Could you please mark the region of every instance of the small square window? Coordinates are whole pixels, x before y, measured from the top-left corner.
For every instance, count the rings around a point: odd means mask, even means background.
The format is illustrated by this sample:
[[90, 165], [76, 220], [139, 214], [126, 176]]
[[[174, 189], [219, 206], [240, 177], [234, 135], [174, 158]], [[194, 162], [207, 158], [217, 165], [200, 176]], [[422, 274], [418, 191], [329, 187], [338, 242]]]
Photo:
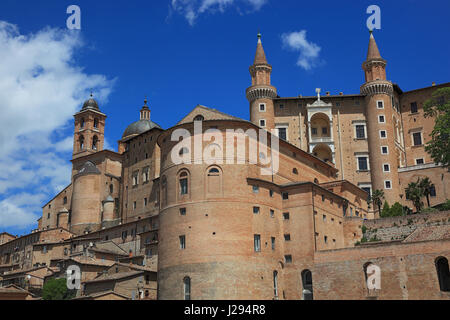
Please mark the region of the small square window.
[[285, 255], [285, 263], [292, 263], [292, 256], [290, 255]]
[[385, 189], [391, 189], [392, 188], [391, 181], [387, 180], [386, 182], [385, 180]]
[[266, 121], [263, 119], [261, 119], [260, 122], [260, 127], [265, 127], [266, 125]]
[[284, 104], [280, 104], [279, 107], [280, 109], [284, 109]]
[[259, 214], [260, 212], [260, 208], [258, 207], [253, 207], [253, 213], [255, 214]]
[[418, 158], [420, 159], [416, 159], [416, 165], [423, 165], [424, 163], [424, 159], [422, 158]]
[[388, 154], [388, 147], [386, 146], [382, 146], [381, 149], [381, 153], [384, 154]]
[[260, 104], [259, 107], [260, 112], [265, 112], [266, 110], [266, 105], [264, 104]]
[[377, 104], [377, 108], [380, 109], [384, 109], [384, 102], [382, 101], [378, 101]]
[[383, 171], [386, 172], [390, 172], [390, 165], [388, 164], [384, 164], [383, 167]]
[[284, 237], [285, 241], [291, 241], [291, 238], [290, 234], [285, 234]]
[[282, 196], [283, 201], [284, 200], [288, 200], [289, 198], [289, 194], [287, 193], [283, 193]]
[[181, 216], [185, 216], [187, 211], [186, 212], [186, 208], [180, 208], [180, 214]]
[[317, 128], [311, 128], [312, 135], [317, 135]]
[[283, 216], [284, 220], [289, 220], [290, 218], [290, 214], [288, 213], [283, 213]]
[[387, 138], [387, 134], [385, 130], [380, 130], [380, 138], [383, 139]]
[[259, 193], [259, 187], [257, 186], [252, 186], [252, 189], [253, 193]]

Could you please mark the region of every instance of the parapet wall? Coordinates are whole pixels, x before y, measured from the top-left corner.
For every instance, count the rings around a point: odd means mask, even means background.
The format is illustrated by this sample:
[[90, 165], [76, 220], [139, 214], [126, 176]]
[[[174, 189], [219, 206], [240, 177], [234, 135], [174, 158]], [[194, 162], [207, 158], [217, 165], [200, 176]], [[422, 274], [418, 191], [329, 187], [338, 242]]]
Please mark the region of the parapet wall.
[[405, 216], [393, 217], [364, 221], [363, 225], [366, 229], [366, 233], [364, 235], [367, 240], [375, 239], [379, 241], [388, 241], [403, 240], [406, 238], [416, 230], [421, 227], [449, 225], [450, 227], [450, 211], [443, 212], [440, 212]]

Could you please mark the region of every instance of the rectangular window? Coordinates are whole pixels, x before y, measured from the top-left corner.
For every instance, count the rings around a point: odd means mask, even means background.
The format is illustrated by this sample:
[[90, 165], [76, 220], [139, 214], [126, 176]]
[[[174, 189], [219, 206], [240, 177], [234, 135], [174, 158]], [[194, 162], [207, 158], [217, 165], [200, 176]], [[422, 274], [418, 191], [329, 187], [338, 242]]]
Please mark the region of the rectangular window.
[[384, 115], [380, 115], [379, 118], [379, 123], [385, 123], [385, 119]]
[[261, 242], [260, 235], [256, 234], [254, 236], [254, 248], [255, 252], [260, 252], [261, 250]]
[[288, 200], [289, 198], [289, 194], [287, 193], [283, 193], [282, 196], [283, 201], [284, 200]]
[[133, 209], [136, 210], [137, 206], [137, 204], [135, 200], [133, 203]]
[[356, 138], [359, 139], [364, 139], [366, 138], [365, 131], [365, 126], [363, 125], [356, 125]]
[[147, 206], [148, 202], [147, 198], [144, 198], [144, 207]]
[[181, 235], [183, 236], [179, 236], [180, 245], [180, 249], [184, 250], [186, 247], [186, 239], [185, 235]]
[[424, 159], [422, 158], [418, 158], [420, 159], [416, 159], [416, 165], [423, 165], [424, 163]]
[[259, 214], [260, 210], [260, 208], [258, 207], [253, 207], [253, 213], [255, 214]]
[[269, 190], [269, 196], [272, 197], [273, 197], [274, 193], [273, 190]]
[[411, 113], [417, 113], [418, 111], [417, 103], [416, 102], [412, 102], [410, 105]]
[[323, 215], [323, 222], [326, 222], [327, 218], [326, 220], [326, 215]]
[[265, 112], [266, 110], [266, 105], [264, 104], [260, 104], [260, 112]]
[[259, 193], [259, 187], [257, 186], [252, 186], [252, 189], [253, 193]]
[[260, 127], [265, 127], [266, 125], [266, 123], [264, 119], [261, 119], [260, 122]]
[[383, 167], [383, 172], [390, 172], [390, 165], [388, 164], [384, 164]]
[[275, 240], [276, 242], [275, 237], [271, 237], [271, 242], [272, 250], [275, 250]]
[[180, 179], [180, 191], [181, 195], [185, 195], [188, 194], [188, 179], [186, 178], [182, 178], [184, 179]]
[[290, 255], [285, 255], [285, 263], [292, 263], [292, 256]]
[[381, 149], [381, 153], [386, 155], [387, 153], [388, 155], [388, 147], [386, 146], [382, 146]]
[[385, 180], [385, 189], [391, 189], [392, 188], [391, 181], [387, 180], [386, 182]]
[[327, 244], [328, 242], [328, 237], [326, 236], [324, 236], [324, 243]]
[[270, 210], [270, 217], [273, 218], [274, 218], [274, 210]]
[[317, 128], [311, 128], [312, 135], [317, 135]]
[[290, 217], [289, 213], [283, 213], [283, 216], [284, 220], [289, 220], [290, 218]]
[[414, 146], [418, 146], [422, 145], [422, 136], [421, 132], [415, 132], [417, 133], [413, 133], [413, 142]]
[[383, 139], [387, 138], [387, 134], [385, 130], [380, 130], [380, 138]]
[[327, 127], [323, 127], [322, 129], [322, 133], [323, 135], [327, 135], [328, 133], [328, 128]]
[[285, 128], [278, 128], [278, 135], [279, 139], [286, 140], [287, 140], [287, 129]]
[[380, 109], [384, 109], [384, 102], [382, 101], [377, 101], [377, 108]]
[[361, 171], [368, 171], [368, 157], [358, 157], [358, 170]]
[[186, 214], [186, 208], [180, 208], [180, 214], [181, 216], [185, 216]]
[[291, 238], [290, 234], [285, 234], [284, 237], [285, 241], [291, 241]]
[[281, 109], [285, 108], [284, 107], [284, 104], [280, 104], [279, 107]]
[[429, 192], [430, 190], [430, 195], [431, 197], [435, 197], [437, 196], [436, 191], [435, 185], [433, 185], [431, 186]]

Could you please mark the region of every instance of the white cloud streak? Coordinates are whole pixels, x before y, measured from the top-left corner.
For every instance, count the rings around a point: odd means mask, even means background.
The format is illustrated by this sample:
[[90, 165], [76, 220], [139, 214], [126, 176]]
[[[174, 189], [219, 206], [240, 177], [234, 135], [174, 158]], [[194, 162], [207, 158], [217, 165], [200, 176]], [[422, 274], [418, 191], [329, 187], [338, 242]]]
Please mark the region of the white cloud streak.
[[302, 30], [297, 32], [285, 33], [281, 35], [283, 47], [300, 53], [296, 64], [302, 68], [306, 70], [310, 70], [318, 65], [319, 61], [319, 56], [321, 49], [317, 44], [311, 42], [306, 39], [306, 30]]
[[170, 9], [184, 16], [190, 25], [193, 26], [199, 16], [204, 13], [211, 12], [211, 13], [218, 12], [223, 12], [229, 7], [233, 5], [240, 6], [244, 6], [250, 9], [250, 11], [256, 11], [260, 10], [262, 6], [268, 2], [268, 0], [172, 0], [171, 3]]
[[84, 46], [79, 32], [46, 28], [34, 34], [21, 35], [17, 26], [0, 20], [0, 97], [0, 229], [13, 227], [18, 228], [31, 227], [40, 215], [41, 207], [44, 203], [70, 183], [71, 164], [70, 159], [73, 141], [72, 130], [73, 114], [77, 112], [88, 95], [92, 87], [99, 102], [105, 102], [115, 82], [102, 75], [89, 75], [73, 63], [76, 52]]

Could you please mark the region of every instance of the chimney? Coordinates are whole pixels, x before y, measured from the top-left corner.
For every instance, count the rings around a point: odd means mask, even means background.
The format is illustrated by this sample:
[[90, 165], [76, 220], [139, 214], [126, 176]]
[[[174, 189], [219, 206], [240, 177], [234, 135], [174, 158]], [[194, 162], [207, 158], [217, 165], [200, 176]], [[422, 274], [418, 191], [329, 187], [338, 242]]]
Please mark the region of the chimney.
[[343, 92], [340, 92], [339, 95], [342, 96], [343, 96]]
[[436, 86], [436, 83], [434, 82], [432, 82], [432, 86]]
[[328, 90], [326, 93], [327, 96], [330, 96], [330, 92]]

